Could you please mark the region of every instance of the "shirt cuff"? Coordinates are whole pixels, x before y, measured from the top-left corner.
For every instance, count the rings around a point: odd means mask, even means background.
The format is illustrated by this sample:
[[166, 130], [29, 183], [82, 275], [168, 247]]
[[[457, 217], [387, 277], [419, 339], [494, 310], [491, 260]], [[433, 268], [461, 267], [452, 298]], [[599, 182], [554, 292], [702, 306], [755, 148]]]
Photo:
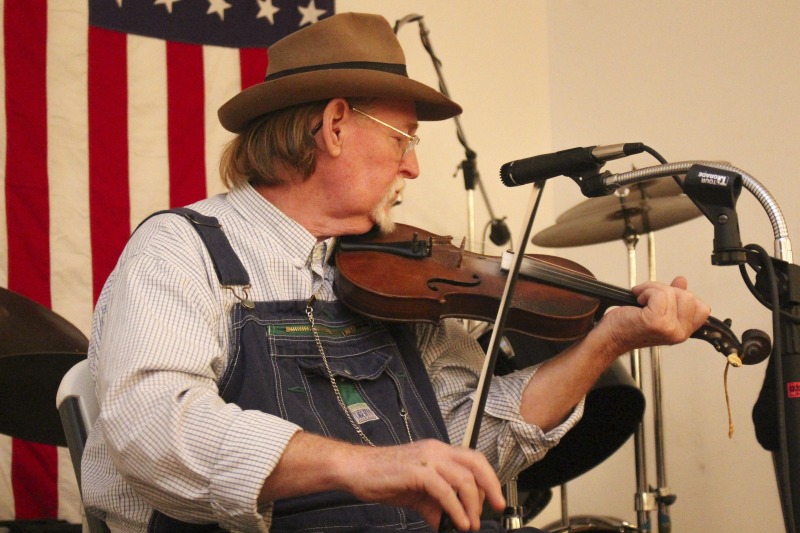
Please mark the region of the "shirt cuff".
[[[502, 471], [500, 475], [501, 479], [511, 477], [521, 470], [542, 459], [550, 449], [557, 445], [566, 433], [573, 428], [583, 415], [585, 402], [585, 397], [581, 399], [561, 424], [545, 433], [540, 427], [524, 420], [519, 411], [524, 390], [528, 383], [540, 366], [536, 365], [510, 374], [493, 378], [492, 393], [502, 395], [505, 401], [497, 402], [487, 401], [486, 410], [487, 414], [507, 421], [506, 429], [500, 437], [498, 444], [498, 461]], [[524, 457], [520, 457], [519, 450]]]
[[242, 411], [235, 420], [222, 444], [218, 455], [220, 459], [215, 465], [210, 487], [211, 505], [221, 527], [230, 530], [268, 531], [271, 524], [272, 505], [258, 505], [258, 498], [265, 481], [277, 464], [290, 439], [300, 430], [299, 426], [279, 418], [256, 411]]

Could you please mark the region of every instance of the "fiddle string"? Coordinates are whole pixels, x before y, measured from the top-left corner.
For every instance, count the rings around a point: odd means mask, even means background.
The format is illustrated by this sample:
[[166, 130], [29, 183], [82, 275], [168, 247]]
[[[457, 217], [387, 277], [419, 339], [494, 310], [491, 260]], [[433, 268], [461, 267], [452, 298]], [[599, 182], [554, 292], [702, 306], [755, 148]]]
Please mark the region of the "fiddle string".
[[525, 270], [524, 274], [536, 277], [543, 281], [552, 283], [558, 286], [579, 290], [594, 296], [606, 296], [621, 304], [636, 305], [636, 300], [632, 292], [597, 280], [590, 276], [559, 265], [555, 265], [536, 258], [526, 258]]
[[[636, 299], [631, 291], [600, 281], [593, 277], [559, 265], [555, 265], [538, 258], [526, 256], [525, 261], [526, 266], [524, 274], [529, 276], [536, 277], [541, 281], [545, 281], [566, 289], [574, 289], [592, 296], [604, 296], [621, 304], [636, 305]], [[452, 237], [445, 236], [433, 237], [433, 245], [452, 245], [453, 241]], [[473, 246], [480, 244], [476, 241], [464, 239], [459, 244], [463, 247], [466, 242]]]
[[[479, 255], [484, 255], [483, 252], [486, 243], [475, 239], [467, 239], [464, 235], [459, 242], [458, 240], [459, 246], [462, 242], [466, 244], [466, 249], [476, 254], [475, 250], [483, 250]], [[449, 245], [455, 243], [456, 239], [449, 237], [438, 237], [434, 236], [432, 241], [434, 245], [438, 244], [443, 245]]]

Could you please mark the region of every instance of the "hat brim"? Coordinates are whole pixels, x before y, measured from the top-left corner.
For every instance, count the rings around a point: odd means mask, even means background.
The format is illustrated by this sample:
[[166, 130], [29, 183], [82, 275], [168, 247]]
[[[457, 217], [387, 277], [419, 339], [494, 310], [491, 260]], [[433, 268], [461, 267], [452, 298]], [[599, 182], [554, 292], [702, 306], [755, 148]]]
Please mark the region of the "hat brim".
[[463, 109], [443, 94], [419, 82], [397, 74], [361, 69], [333, 69], [301, 73], [257, 84], [244, 90], [232, 98], [219, 109], [218, 117], [224, 128], [237, 134], [253, 119], [267, 113], [299, 104], [339, 97], [365, 97], [394, 98], [415, 101], [418, 120], [427, 121], [443, 120], [459, 115]]

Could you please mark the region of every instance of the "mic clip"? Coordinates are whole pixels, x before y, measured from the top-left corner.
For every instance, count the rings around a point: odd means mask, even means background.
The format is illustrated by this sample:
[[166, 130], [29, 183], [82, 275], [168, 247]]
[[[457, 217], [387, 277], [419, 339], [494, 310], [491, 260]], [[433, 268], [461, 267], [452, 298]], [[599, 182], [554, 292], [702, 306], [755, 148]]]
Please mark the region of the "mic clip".
[[587, 171], [573, 175], [568, 176], [579, 186], [582, 193], [585, 197], [592, 198], [607, 196], [611, 191], [607, 186], [606, 179], [612, 175], [610, 171], [605, 171], [598, 173], [601, 165], [598, 165], [597, 169], [592, 171]]
[[743, 178], [739, 173], [702, 165], [692, 165], [689, 170], [683, 183], [683, 191], [714, 226], [712, 265], [738, 265], [746, 263], [747, 259], [746, 251], [742, 246], [740, 238], [737, 212], [735, 206], [742, 189]]

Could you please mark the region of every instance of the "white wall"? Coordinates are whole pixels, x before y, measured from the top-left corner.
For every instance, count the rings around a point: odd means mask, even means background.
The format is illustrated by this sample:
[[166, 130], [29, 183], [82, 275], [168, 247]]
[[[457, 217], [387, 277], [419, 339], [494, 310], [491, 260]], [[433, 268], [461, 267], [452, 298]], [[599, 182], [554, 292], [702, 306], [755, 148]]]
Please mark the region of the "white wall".
[[[638, 141], [648, 144], [671, 161], [706, 159], [730, 161], [762, 182], [782, 207], [790, 232], [800, 226], [792, 201], [797, 189], [793, 179], [800, 136], [797, 118], [800, 45], [800, 4], [789, 0], [768, 2], [663, 0], [647, 2], [570, 0], [527, 2], [513, 0], [442, 2], [371, 0], [338, 0], [336, 10], [379, 12], [392, 22], [409, 13], [422, 13], [451, 95], [466, 108], [461, 121], [471, 147], [478, 153], [478, 166], [496, 216], [505, 216], [516, 235], [531, 189], [506, 189], [496, 179], [500, 165], [509, 160], [572, 147]], [[736, 434], [729, 440], [722, 378], [725, 360], [704, 342], [693, 341], [664, 349], [662, 371], [668, 484], [679, 499], [672, 509], [673, 531], [783, 531], [770, 457], [755, 441], [750, 413], [762, 381], [764, 365], [734, 370], [728, 378]], [[667, 280], [680, 273], [689, 277], [691, 287], [711, 304], [715, 317], [733, 319], [734, 332], [756, 327], [771, 333], [768, 313], [747, 293], [736, 268], [710, 265], [712, 227], [700, 218], [656, 232], [658, 278]], [[466, 206], [461, 175], [451, 177], [465, 153], [456, 140], [453, 122], [424, 124], [420, 130], [422, 177], [407, 188], [404, 204], [398, 208], [399, 219], [438, 233], [460, 236], [466, 233]], [[571, 514], [609, 515], [635, 522], [633, 445], [629, 442], [615, 456], [568, 485]], [[577, 248], [533, 250], [572, 258], [592, 270], [599, 279], [622, 286], [629, 284], [625, 245], [617, 241]], [[772, 228], [758, 202], [745, 190], [738, 205], [743, 244], [756, 243], [772, 252]], [[534, 232], [552, 225], [557, 215], [585, 200], [568, 178], [551, 179]], [[399, 31], [412, 76], [436, 86], [437, 81], [431, 60], [422, 48], [416, 23]], [[609, 163], [606, 168], [617, 173], [654, 164], [653, 158], [639, 156]], [[649, 484], [656, 484], [650, 407], [646, 422]], [[539, 527], [560, 517], [557, 488], [553, 502], [533, 523]], [[638, 280], [647, 278], [646, 239], [637, 246]], [[488, 219], [479, 192], [475, 192], [477, 237]], [[645, 392], [650, 390], [649, 367], [645, 356]]]
[[[800, 39], [800, 4], [788, 1], [758, 2], [734, 1], [606, 2], [547, 2], [553, 149], [642, 140], [671, 161], [706, 159], [730, 161], [763, 183], [781, 205], [790, 232], [800, 226], [793, 199], [798, 189], [791, 175], [797, 166], [800, 129], [797, 122]], [[736, 433], [728, 440], [722, 376], [723, 359], [702, 342], [693, 341], [665, 350], [663, 360], [666, 448], [668, 482], [678, 499], [672, 510], [674, 531], [781, 531], [783, 527], [770, 457], [755, 441], [750, 413], [762, 381], [764, 366], [742, 368], [731, 374], [729, 382]], [[694, 290], [711, 304], [714, 316], [732, 319], [736, 333], [754, 327], [771, 332], [768, 313], [748, 294], [735, 267], [715, 267], [710, 264], [713, 233], [710, 223], [700, 218], [655, 233], [659, 278], [685, 274]], [[574, 513], [605, 511], [628, 517], [631, 504], [630, 453], [626, 452], [570, 486]], [[627, 282], [626, 251], [621, 241], [562, 251], [592, 269], [599, 277], [620, 284]], [[749, 192], [742, 193], [738, 206], [743, 244], [756, 243], [773, 252], [771, 227], [763, 209]], [[555, 182], [556, 212], [582, 200], [571, 183]], [[643, 157], [610, 163], [607, 168], [619, 172], [656, 163]], [[639, 280], [646, 279], [646, 244], [639, 244]], [[650, 479], [656, 483], [651, 451]]]

